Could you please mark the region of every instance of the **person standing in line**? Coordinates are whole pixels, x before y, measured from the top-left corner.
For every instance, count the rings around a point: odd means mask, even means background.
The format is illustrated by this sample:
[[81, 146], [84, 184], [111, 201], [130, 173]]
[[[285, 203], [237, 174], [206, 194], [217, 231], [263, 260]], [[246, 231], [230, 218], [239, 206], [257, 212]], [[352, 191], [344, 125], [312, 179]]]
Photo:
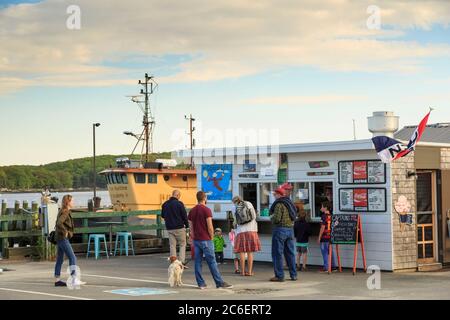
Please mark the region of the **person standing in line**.
[[216, 228], [215, 231], [214, 240], [213, 238], [216, 261], [221, 264], [224, 264], [224, 249], [226, 246], [225, 241], [222, 234], [222, 230], [220, 228]]
[[207, 287], [206, 283], [202, 275], [202, 262], [204, 257], [207, 263], [216, 285], [216, 288], [222, 288], [231, 289], [233, 286], [224, 281], [219, 271], [214, 252], [214, 245], [212, 240], [214, 236], [214, 231], [212, 219], [212, 211], [206, 206], [207, 200], [207, 196], [204, 191], [200, 191], [196, 194], [198, 203], [190, 212], [188, 217], [191, 235], [195, 250], [195, 275], [198, 286], [201, 289], [206, 289]]
[[[310, 234], [311, 236], [311, 228], [310, 224], [306, 220], [306, 212], [303, 210], [299, 212], [298, 217], [294, 224], [294, 234], [296, 238], [297, 256], [297, 271], [303, 270], [301, 271], [306, 271], [308, 247], [309, 239]], [[301, 257], [303, 257], [303, 268], [300, 267]]]
[[296, 212], [296, 208], [292, 201], [287, 197], [284, 189], [280, 187], [274, 191], [275, 200], [270, 209], [270, 215], [273, 227], [272, 236], [272, 257], [274, 268], [275, 277], [271, 278], [270, 281], [277, 282], [284, 282], [283, 255], [284, 255], [287, 262], [291, 280], [296, 282], [297, 278], [297, 271], [295, 265], [295, 243], [294, 238], [293, 223], [297, 214]]
[[170, 256], [177, 256], [177, 244], [179, 247], [179, 253], [178, 257], [186, 269], [186, 244], [187, 246], [186, 228], [189, 228], [189, 224], [185, 205], [179, 200], [181, 197], [181, 192], [175, 189], [172, 193], [172, 197], [162, 205], [162, 209], [161, 216], [165, 221], [166, 228], [168, 232], [170, 248]]
[[69, 284], [73, 286], [79, 286], [87, 283], [80, 281], [76, 274], [77, 268], [77, 260], [69, 240], [74, 236], [74, 225], [71, 213], [71, 209], [73, 206], [73, 197], [70, 195], [65, 195], [62, 200], [62, 205], [57, 217], [55, 229], [55, 239], [57, 243], [57, 256], [54, 275], [55, 279], [55, 287], [66, 287], [67, 283], [61, 280], [61, 270], [64, 260], [65, 254], [69, 260], [69, 265], [71, 272], [71, 278], [73, 282]]
[[[328, 272], [329, 266], [329, 249], [331, 238], [331, 230], [332, 214], [331, 212], [332, 208], [331, 203], [327, 201], [322, 203], [321, 207], [322, 217], [321, 228], [319, 233], [318, 242], [320, 246], [321, 251], [323, 259], [323, 268], [319, 271], [323, 273]], [[332, 272], [338, 271], [336, 269], [335, 256], [333, 251], [332, 256]]]
[[[241, 197], [237, 196], [232, 199], [233, 204], [236, 206], [236, 220], [237, 226], [234, 252], [240, 254], [241, 274], [243, 276], [253, 276], [253, 256], [254, 252], [261, 251], [261, 245], [258, 233], [258, 229], [256, 212], [251, 202], [244, 201]], [[247, 254], [248, 272], [245, 271], [245, 257]]]

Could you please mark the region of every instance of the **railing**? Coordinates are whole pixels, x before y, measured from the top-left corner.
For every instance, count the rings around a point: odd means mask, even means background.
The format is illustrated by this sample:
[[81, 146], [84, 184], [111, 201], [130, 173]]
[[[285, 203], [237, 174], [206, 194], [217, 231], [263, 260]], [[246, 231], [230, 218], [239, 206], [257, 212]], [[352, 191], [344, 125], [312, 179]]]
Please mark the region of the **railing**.
[[[72, 212], [72, 216], [74, 220], [82, 220], [82, 227], [76, 227], [73, 234], [82, 234], [82, 243], [86, 243], [88, 239], [88, 235], [93, 233], [124, 232], [148, 231], [155, 230], [157, 237], [162, 238], [162, 230], [165, 230], [165, 226], [162, 222], [160, 209], [150, 211], [134, 211], [112, 212]], [[40, 238], [45, 244], [43, 225], [44, 218], [43, 213], [39, 213], [38, 207], [34, 206], [31, 212], [24, 208], [15, 208], [13, 214], [7, 214], [8, 211], [12, 213], [12, 209], [2, 208], [0, 216], [0, 249], [3, 253], [8, 247], [9, 239], [14, 238]], [[121, 218], [122, 225], [104, 226], [89, 226], [89, 219], [117, 218]], [[127, 221], [128, 217], [137, 217], [141, 217], [155, 218], [156, 223], [139, 225], [129, 225]], [[15, 224], [12, 228], [17, 229], [24, 229], [24, 225], [21, 227], [16, 225], [20, 222], [31, 222], [26, 224], [29, 228], [26, 230], [16, 230], [12, 231], [8, 230], [11, 222]]]

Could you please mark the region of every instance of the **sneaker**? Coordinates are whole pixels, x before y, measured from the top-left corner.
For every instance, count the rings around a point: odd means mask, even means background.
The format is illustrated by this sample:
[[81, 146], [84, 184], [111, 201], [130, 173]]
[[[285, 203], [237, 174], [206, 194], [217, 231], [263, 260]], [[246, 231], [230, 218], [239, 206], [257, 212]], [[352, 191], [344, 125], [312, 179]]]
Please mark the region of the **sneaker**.
[[68, 285], [64, 282], [62, 281], [58, 281], [56, 282], [55, 283], [55, 287], [65, 287]]
[[335, 273], [339, 271], [337, 268], [335, 268], [331, 270], [333, 271], [331, 272]]
[[232, 289], [233, 287], [234, 286], [225, 282], [222, 284], [223, 285], [216, 287], [219, 289]]
[[269, 280], [272, 282], [284, 282], [284, 279], [281, 279], [277, 277], [274, 277]]
[[322, 268], [318, 271], [321, 273], [328, 273], [328, 270], [323, 268]]
[[203, 290], [207, 289], [207, 286], [205, 285], [197, 287], [201, 290]]
[[290, 280], [292, 281], [296, 281], [299, 279], [297, 277], [293, 277], [293, 279], [291, 276]]
[[77, 286], [86, 285], [86, 282], [84, 282], [76, 278], [73, 280], [73, 286]]

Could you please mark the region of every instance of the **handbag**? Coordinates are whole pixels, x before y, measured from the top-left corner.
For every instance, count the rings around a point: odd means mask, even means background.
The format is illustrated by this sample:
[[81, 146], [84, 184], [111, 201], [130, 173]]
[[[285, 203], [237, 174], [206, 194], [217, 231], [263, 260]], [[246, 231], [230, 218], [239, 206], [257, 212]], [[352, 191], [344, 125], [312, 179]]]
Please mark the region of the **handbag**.
[[57, 232], [53, 231], [47, 236], [47, 239], [50, 243], [55, 245], [57, 244], [56, 237], [56, 233]]

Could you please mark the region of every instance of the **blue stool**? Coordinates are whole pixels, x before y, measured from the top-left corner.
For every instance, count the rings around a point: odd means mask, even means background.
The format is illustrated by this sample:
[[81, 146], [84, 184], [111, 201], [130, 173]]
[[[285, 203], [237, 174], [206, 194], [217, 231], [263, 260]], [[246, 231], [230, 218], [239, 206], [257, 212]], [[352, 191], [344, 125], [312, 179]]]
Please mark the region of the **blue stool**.
[[133, 243], [132, 233], [128, 232], [117, 232], [116, 235], [115, 248], [114, 252], [114, 256], [116, 256], [118, 244], [119, 241], [120, 243], [120, 255], [122, 255], [123, 246], [127, 257], [128, 256], [129, 242], [128, 238], [130, 238], [132, 252], [134, 257], [134, 255], [135, 255]]
[[[90, 234], [89, 237], [88, 243], [87, 254], [86, 258], [90, 257], [89, 256], [90, 251], [90, 247], [91, 239], [95, 240], [94, 241], [94, 246], [95, 258], [98, 259], [101, 252], [102, 253], [106, 253], [107, 258], [109, 258], [107, 245], [106, 240], [106, 236], [103, 234]], [[104, 242], [105, 247], [105, 251], [100, 251], [100, 241], [103, 240]]]

